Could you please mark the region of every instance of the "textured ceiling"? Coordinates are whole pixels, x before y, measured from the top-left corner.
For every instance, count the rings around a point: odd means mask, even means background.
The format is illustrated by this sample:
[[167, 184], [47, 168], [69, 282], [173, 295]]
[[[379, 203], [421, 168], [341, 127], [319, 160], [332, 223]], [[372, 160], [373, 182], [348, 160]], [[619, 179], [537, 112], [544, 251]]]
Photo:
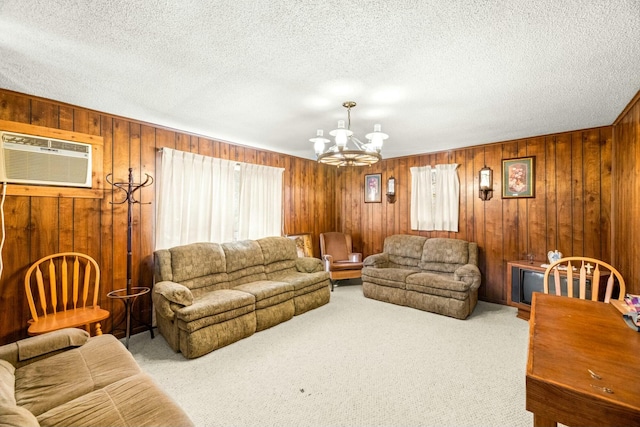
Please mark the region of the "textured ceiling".
[[361, 140], [378, 122], [390, 136], [381, 154], [387, 158], [611, 124], [640, 88], [640, 1], [536, 0], [475, 1], [439, 0], [318, 1], [286, 0], [173, 1], [149, 0], [0, 0], [0, 87], [199, 134], [224, 141], [263, 148], [307, 158], [314, 158], [311, 139], [317, 129], [332, 130], [339, 119], [347, 119], [342, 101], [353, 100], [359, 104], [352, 111], [352, 129]]

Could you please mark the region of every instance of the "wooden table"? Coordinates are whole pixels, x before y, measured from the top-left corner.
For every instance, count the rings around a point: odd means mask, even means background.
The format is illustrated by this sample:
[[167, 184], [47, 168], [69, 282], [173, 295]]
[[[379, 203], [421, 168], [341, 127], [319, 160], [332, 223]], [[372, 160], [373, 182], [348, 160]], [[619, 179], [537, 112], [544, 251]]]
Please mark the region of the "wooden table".
[[626, 325], [620, 312], [610, 304], [544, 294], [535, 292], [532, 303], [527, 370], [526, 375], [526, 409], [534, 414], [534, 426], [556, 426], [558, 422], [570, 426], [640, 426], [640, 334]]

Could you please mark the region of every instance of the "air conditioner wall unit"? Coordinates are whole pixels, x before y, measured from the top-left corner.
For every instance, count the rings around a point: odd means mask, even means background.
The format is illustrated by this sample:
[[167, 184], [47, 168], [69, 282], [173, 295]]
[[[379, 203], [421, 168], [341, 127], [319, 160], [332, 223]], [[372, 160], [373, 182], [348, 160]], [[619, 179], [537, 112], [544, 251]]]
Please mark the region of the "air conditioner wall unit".
[[0, 182], [35, 185], [82, 187], [92, 188], [92, 146], [88, 144], [9, 132], [0, 132]]

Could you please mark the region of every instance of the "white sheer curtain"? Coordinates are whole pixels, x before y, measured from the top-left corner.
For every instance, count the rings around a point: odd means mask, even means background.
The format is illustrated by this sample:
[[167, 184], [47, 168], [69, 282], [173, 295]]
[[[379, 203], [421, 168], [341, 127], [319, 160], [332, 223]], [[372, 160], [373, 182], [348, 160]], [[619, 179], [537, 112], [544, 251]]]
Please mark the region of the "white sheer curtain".
[[252, 164], [242, 163], [240, 174], [240, 190], [238, 224], [238, 240], [255, 239], [270, 236], [281, 236], [282, 222], [282, 176], [285, 169]]
[[459, 204], [459, 180], [456, 170], [459, 164], [447, 164], [445, 165], [436, 165], [435, 169], [428, 166], [410, 168], [412, 179], [411, 214], [411, 228], [415, 230], [423, 230], [430, 231], [434, 230], [458, 232]]
[[428, 166], [421, 167], [411, 167], [410, 170], [412, 178], [411, 197], [411, 229], [416, 230], [434, 230], [433, 204], [432, 168]]
[[224, 242], [233, 241], [234, 219], [234, 174], [235, 162], [171, 149], [163, 148], [161, 169], [159, 178], [156, 211], [156, 250], [201, 241]]

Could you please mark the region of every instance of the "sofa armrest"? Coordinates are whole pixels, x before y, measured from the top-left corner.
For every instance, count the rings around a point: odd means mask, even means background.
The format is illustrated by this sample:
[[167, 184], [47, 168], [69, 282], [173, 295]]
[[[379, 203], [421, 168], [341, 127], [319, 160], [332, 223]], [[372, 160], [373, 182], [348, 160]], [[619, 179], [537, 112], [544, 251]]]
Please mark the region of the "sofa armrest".
[[17, 368], [36, 360], [53, 355], [65, 350], [81, 346], [89, 339], [89, 335], [85, 330], [74, 328], [66, 328], [48, 333], [23, 339], [0, 347], [0, 358], [9, 362]]
[[389, 258], [387, 253], [380, 253], [378, 254], [371, 255], [365, 258], [363, 263], [364, 267], [387, 268], [389, 264]]
[[296, 259], [296, 268], [298, 272], [308, 273], [312, 273], [316, 272], [323, 271], [323, 264], [321, 260], [317, 258], [311, 257], [301, 257]]
[[160, 314], [171, 321], [175, 315], [175, 309], [192, 305], [194, 300], [192, 292], [185, 286], [175, 282], [169, 281], [163, 281], [155, 284], [152, 296], [153, 303]]
[[360, 253], [350, 253], [349, 256], [349, 261], [352, 262], [362, 262], [362, 254]]
[[469, 285], [471, 291], [479, 288], [481, 283], [481, 274], [479, 268], [475, 265], [471, 264], [467, 264], [462, 266], [455, 270], [454, 275], [454, 279], [465, 283]]

